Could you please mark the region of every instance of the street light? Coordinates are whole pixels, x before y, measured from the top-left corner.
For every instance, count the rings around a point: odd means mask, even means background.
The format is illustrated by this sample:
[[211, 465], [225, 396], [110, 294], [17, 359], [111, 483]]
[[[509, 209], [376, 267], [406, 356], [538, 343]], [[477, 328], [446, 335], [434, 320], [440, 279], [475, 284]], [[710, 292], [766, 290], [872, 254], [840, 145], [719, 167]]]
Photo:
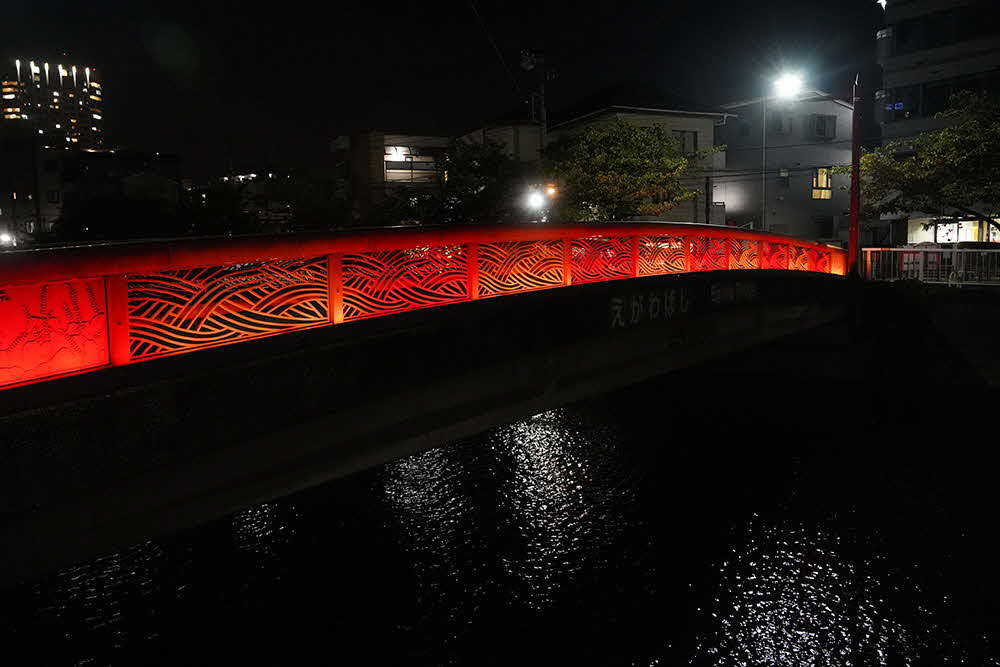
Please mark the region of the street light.
[[[766, 90], [761, 98], [762, 112], [762, 153], [761, 188], [762, 201], [761, 206], [761, 227], [762, 231], [768, 231], [767, 218], [766, 177], [766, 150], [767, 128], [766, 103], [767, 97]], [[800, 74], [788, 72], [781, 75], [774, 82], [774, 89], [777, 97], [783, 99], [790, 99], [798, 95], [803, 86], [803, 80]]]
[[536, 211], [542, 209], [545, 203], [544, 196], [539, 191], [531, 191], [527, 198], [527, 204], [529, 208]]
[[[848, 251], [846, 275], [857, 275], [859, 271], [860, 199], [861, 194], [860, 171], [860, 162], [862, 123], [861, 111], [862, 89], [860, 83], [860, 72], [855, 77], [852, 92], [852, 147]], [[803, 80], [799, 74], [787, 73], [779, 77], [774, 84], [777, 97], [785, 99], [794, 98], [803, 89]], [[762, 228], [767, 232], [766, 217], [766, 138], [767, 134], [766, 95], [762, 97], [763, 130], [762, 135]], [[837, 101], [834, 96], [814, 98]]]
[[788, 99], [797, 95], [801, 90], [803, 86], [803, 82], [800, 75], [792, 73], [785, 73], [776, 80], [774, 85], [777, 96], [781, 98]]

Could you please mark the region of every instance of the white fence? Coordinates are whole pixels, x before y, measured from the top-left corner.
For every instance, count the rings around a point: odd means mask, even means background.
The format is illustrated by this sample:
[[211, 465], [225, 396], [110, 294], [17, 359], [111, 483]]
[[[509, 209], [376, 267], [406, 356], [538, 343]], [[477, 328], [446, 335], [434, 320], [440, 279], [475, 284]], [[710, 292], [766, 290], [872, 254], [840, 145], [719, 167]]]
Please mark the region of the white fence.
[[865, 248], [863, 252], [861, 268], [866, 279], [887, 281], [902, 280], [916, 280], [931, 283], [982, 285], [1000, 285], [1000, 250], [917, 248]]

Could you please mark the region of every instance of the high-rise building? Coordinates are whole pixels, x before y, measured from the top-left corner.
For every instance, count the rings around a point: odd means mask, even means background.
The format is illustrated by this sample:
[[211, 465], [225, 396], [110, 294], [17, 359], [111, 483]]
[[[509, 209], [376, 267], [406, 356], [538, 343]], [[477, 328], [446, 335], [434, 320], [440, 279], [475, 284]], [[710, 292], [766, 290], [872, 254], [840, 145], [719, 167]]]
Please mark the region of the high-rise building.
[[920, 132], [942, 128], [945, 123], [934, 116], [947, 108], [952, 94], [959, 91], [1000, 92], [1000, 24], [996, 20], [996, 0], [889, 0], [885, 6], [885, 26], [877, 32], [878, 58], [883, 71], [883, 89], [877, 92], [876, 112], [886, 139], [904, 138]]
[[14, 123], [29, 127], [38, 134], [42, 147], [57, 149], [61, 148], [95, 150], [103, 147], [103, 86], [96, 68], [41, 60], [14, 58], [5, 63], [2, 72], [2, 123]]
[[[878, 59], [883, 71], [883, 90], [876, 92], [876, 114], [885, 140], [904, 140], [920, 133], [944, 128], [948, 121], [935, 116], [950, 106], [953, 94], [963, 91], [1000, 94], [1000, 23], [996, 22], [997, 0], [888, 0], [885, 6], [885, 26], [877, 32]], [[933, 213], [915, 211], [897, 216], [883, 216], [882, 224], [892, 230], [888, 243], [1000, 241], [997, 231], [980, 220], [939, 220]]]

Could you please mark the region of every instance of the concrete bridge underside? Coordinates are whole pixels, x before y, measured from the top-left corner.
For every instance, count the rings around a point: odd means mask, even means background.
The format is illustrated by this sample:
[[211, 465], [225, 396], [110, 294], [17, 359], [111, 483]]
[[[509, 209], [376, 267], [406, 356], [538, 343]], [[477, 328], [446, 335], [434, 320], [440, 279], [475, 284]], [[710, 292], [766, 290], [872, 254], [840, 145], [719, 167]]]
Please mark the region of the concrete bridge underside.
[[[852, 283], [833, 276], [791, 271], [725, 271], [623, 280], [479, 301], [305, 331], [21, 387], [4, 392], [0, 418], [2, 468], [0, 474], [1, 583], [10, 583], [108, 550], [174, 531], [426, 448], [436, 446], [579, 399], [741, 350], [842, 317], [851, 298]], [[719, 395], [705, 400], [731, 400], [753, 395], [752, 387], [719, 387]]]

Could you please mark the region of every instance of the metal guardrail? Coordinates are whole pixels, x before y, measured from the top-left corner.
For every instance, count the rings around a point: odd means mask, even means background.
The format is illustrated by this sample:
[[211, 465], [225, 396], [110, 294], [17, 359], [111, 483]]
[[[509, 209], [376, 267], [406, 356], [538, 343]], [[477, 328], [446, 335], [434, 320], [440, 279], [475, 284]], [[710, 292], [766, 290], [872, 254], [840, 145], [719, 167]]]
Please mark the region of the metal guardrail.
[[863, 252], [862, 265], [865, 279], [880, 281], [915, 280], [930, 283], [957, 285], [1000, 285], [1000, 250], [919, 248], [865, 248]]
[[786, 237], [717, 226], [668, 223], [614, 223], [435, 228], [409, 227], [314, 235], [182, 240], [0, 253], [0, 389], [298, 330], [462, 302], [593, 282], [702, 271], [783, 269], [844, 275], [846, 260], [844, 250]]

